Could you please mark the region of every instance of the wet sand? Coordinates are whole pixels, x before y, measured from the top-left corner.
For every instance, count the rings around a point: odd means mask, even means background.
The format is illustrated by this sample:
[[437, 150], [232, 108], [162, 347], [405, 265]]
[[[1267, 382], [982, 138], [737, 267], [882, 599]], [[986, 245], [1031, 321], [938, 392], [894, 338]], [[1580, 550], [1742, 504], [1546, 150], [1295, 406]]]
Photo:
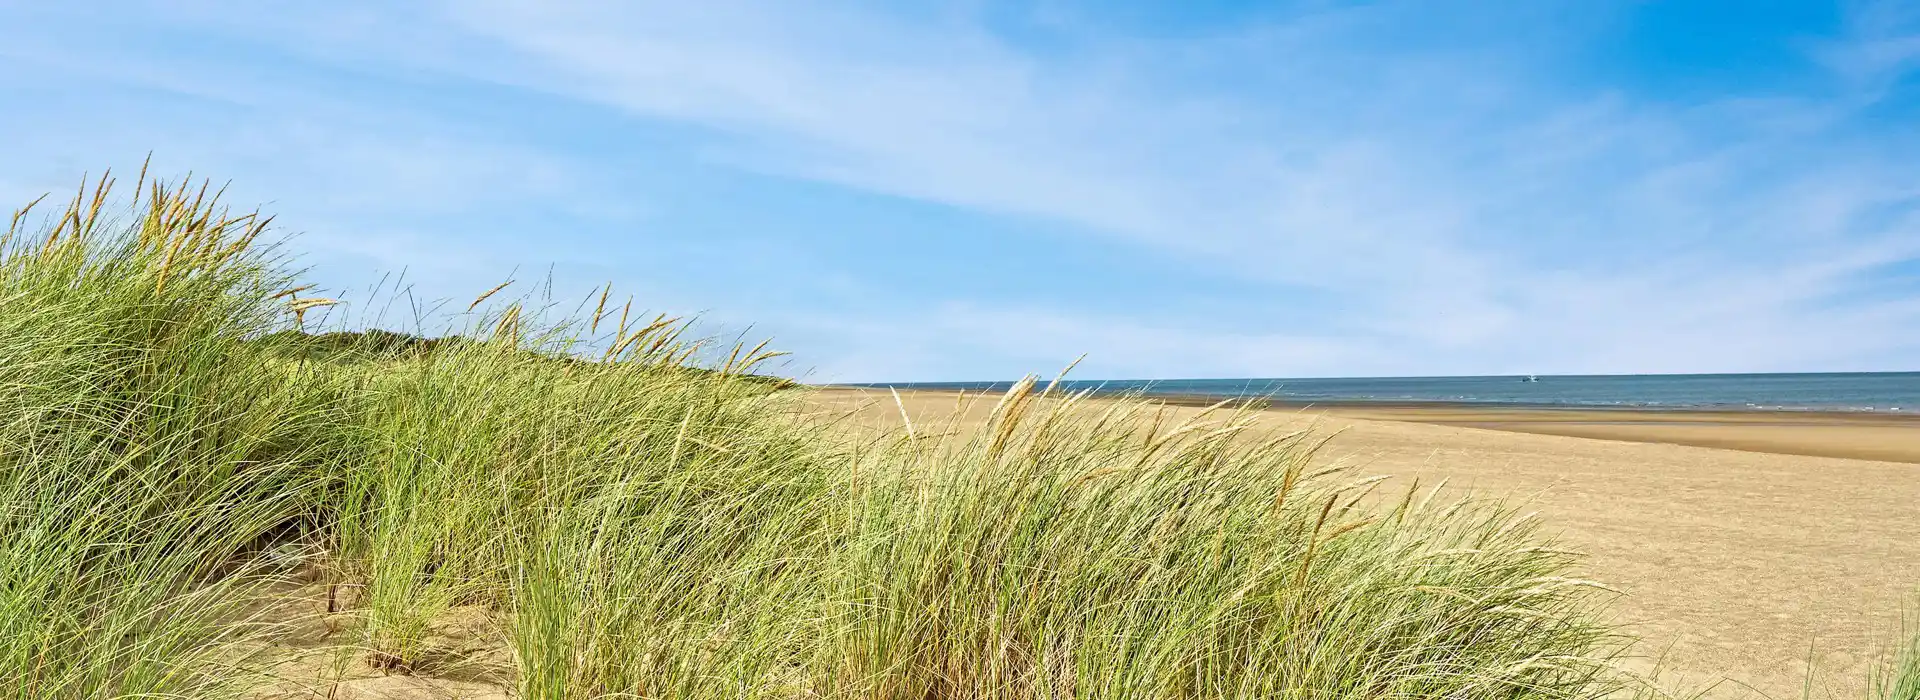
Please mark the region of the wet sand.
[[[1920, 463], [1920, 419], [1884, 415], [1550, 410], [1378, 405], [1316, 407], [1278, 406], [1263, 414], [1279, 428], [1315, 424], [1338, 433], [1319, 459], [1356, 462], [1369, 472], [1432, 480], [1441, 478], [1479, 493], [1525, 498], [1569, 545], [1588, 554], [1584, 573], [1628, 591], [1615, 610], [1619, 619], [1645, 640], [1641, 652], [1665, 655], [1668, 673], [1696, 683], [1731, 677], [1712, 696], [1798, 698], [1813, 661], [1816, 697], [1862, 698], [1869, 666], [1899, 626], [1901, 608], [1920, 593]], [[864, 420], [898, 423], [900, 411], [886, 391], [822, 390], [817, 400], [836, 408], [859, 407]], [[918, 423], [953, 414], [956, 395], [943, 392], [902, 392], [905, 409]], [[967, 418], [983, 417], [986, 407], [976, 405]]]
[[1920, 415], [1869, 413], [1761, 411], [1736, 412], [1533, 409], [1404, 406], [1374, 407], [1344, 405], [1284, 407], [1288, 410], [1318, 412], [1338, 417], [1423, 423], [1516, 432], [1638, 442], [1698, 446], [1767, 453], [1920, 463]]

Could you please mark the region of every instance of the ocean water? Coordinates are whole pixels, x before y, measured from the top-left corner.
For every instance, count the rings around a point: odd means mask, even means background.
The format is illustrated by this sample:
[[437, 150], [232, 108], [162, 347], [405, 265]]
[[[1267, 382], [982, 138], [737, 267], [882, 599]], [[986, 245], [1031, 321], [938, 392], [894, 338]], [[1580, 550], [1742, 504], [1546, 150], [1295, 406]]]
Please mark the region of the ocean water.
[[[1092, 389], [1099, 393], [1137, 393], [1227, 398], [1250, 397], [1309, 403], [1383, 402], [1392, 403], [1424, 402], [1554, 407], [1606, 407], [1662, 409], [1805, 410], [1920, 413], [1920, 372], [1860, 373], [1539, 376], [1535, 382], [1520, 376], [1365, 378], [1113, 380], [1074, 380], [1063, 383], [1069, 391]], [[1004, 391], [1014, 382], [928, 382], [854, 385], [881, 388]]]

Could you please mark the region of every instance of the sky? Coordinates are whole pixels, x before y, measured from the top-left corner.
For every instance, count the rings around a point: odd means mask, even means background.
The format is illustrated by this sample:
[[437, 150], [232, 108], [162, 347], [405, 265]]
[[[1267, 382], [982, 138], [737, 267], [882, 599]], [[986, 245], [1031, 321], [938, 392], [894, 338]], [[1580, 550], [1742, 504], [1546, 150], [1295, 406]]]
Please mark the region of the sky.
[[1920, 3], [1700, 1], [1370, 2], [1107, 1], [850, 3], [477, 0], [307, 3], [119, 0], [107, 3], [0, 3], [0, 202], [25, 202], [110, 167], [131, 174], [151, 152], [155, 172], [230, 180], [229, 201], [273, 212], [307, 278], [361, 305], [354, 318], [404, 328], [418, 322], [371, 292], [401, 272], [414, 298], [467, 300], [502, 281], [570, 301], [608, 282], [644, 309], [697, 316], [715, 337], [766, 337], [793, 354], [779, 371], [815, 381], [991, 380], [1054, 372], [1085, 353], [1079, 379], [1504, 374], [1920, 370]]

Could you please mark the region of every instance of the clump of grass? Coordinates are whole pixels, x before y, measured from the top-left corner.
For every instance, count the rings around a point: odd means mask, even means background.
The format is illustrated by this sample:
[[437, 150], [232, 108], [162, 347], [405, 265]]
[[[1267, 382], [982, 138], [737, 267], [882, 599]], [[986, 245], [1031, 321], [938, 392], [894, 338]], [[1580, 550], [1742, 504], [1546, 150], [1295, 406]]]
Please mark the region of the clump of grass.
[[17, 213], [0, 245], [0, 402], [0, 693], [10, 697], [78, 698], [180, 695], [212, 696], [233, 691], [235, 643], [257, 629], [246, 616], [247, 599], [269, 571], [253, 558], [261, 536], [306, 515], [315, 483], [298, 467], [310, 455], [300, 434], [311, 415], [303, 386], [267, 371], [240, 338], [274, 321], [268, 300], [283, 277], [252, 242], [266, 224], [255, 216], [228, 217], [206, 191], [154, 184], [129, 212], [105, 209], [112, 184], [105, 177], [55, 214], [38, 236], [24, 228], [32, 212]]
[[1481, 697], [1596, 697], [1612, 691], [1606, 660], [1619, 641], [1596, 617], [1595, 584], [1564, 577], [1569, 556], [1545, 546], [1529, 522], [1493, 505], [1468, 501], [1432, 502], [1433, 494], [1411, 492], [1382, 508], [1367, 505], [1376, 480], [1358, 479], [1346, 469], [1312, 469], [1307, 435], [1259, 434], [1251, 414], [1222, 409], [1163, 427], [1145, 401], [1082, 407], [1080, 397], [1036, 400], [1029, 380], [1004, 397], [982, 431], [933, 430], [944, 437], [903, 441], [865, 460], [849, 542], [839, 553], [828, 618], [839, 620], [822, 660], [832, 695], [909, 698]]
[[361, 624], [349, 641], [373, 672], [434, 674], [445, 663], [431, 643], [433, 621], [457, 607], [478, 606], [505, 623], [521, 697], [981, 699], [1292, 697], [1598, 698], [1617, 689], [1607, 664], [1622, 642], [1598, 619], [1602, 587], [1566, 575], [1573, 560], [1510, 509], [1411, 489], [1389, 498], [1352, 471], [1314, 467], [1309, 436], [1264, 433], [1251, 414], [1222, 408], [1171, 426], [1145, 401], [1094, 403], [1021, 385], [1003, 398], [984, 429], [912, 425], [874, 438], [806, 413], [804, 396], [748, 373], [774, 354], [744, 345], [706, 363], [684, 322], [608, 308], [605, 291], [584, 318], [554, 322], [491, 289], [466, 310], [463, 339], [427, 342], [362, 333], [349, 353], [316, 352], [303, 332], [307, 312], [335, 303], [307, 292], [259, 242], [264, 220], [227, 216], [202, 192], [157, 186], [114, 226], [103, 182], [30, 236], [15, 221], [0, 260], [1, 338], [0, 406], [0, 691], [28, 697], [219, 696], [246, 686], [245, 644], [267, 629], [251, 604], [274, 576], [258, 552], [293, 537], [324, 546]]
[[[636, 531], [629, 520], [672, 519], [679, 547], [711, 542], [730, 548], [716, 530], [699, 531], [700, 502], [735, 498], [738, 490], [773, 473], [806, 471], [797, 428], [762, 410], [765, 383], [732, 371], [688, 372], [668, 356], [682, 354], [679, 345], [640, 346], [641, 331], [621, 328], [627, 349], [601, 363], [564, 359], [568, 341], [551, 332], [533, 338], [522, 330], [516, 305], [477, 324], [495, 329], [492, 341], [445, 344], [441, 349], [372, 367], [349, 430], [360, 436], [361, 451], [341, 463], [345, 494], [339, 540], [342, 563], [360, 580], [367, 643], [381, 663], [397, 670], [415, 670], [432, 620], [452, 607], [471, 604], [506, 605], [525, 599], [541, 580], [523, 569], [545, 546], [577, 542], [577, 535], [561, 525], [585, 510], [598, 530], [586, 534], [595, 542]], [[746, 457], [757, 472], [726, 461]], [[581, 571], [606, 562], [582, 562]], [[679, 565], [698, 568], [684, 555]]]
[[[695, 446], [717, 435], [710, 429], [696, 432], [690, 411], [667, 431], [679, 448], [637, 453], [618, 480], [583, 497], [561, 498], [523, 513], [522, 568], [513, 585], [514, 630], [522, 673], [521, 693], [529, 698], [766, 696], [794, 668], [798, 652], [815, 642], [820, 579], [835, 528], [831, 481], [813, 447], [750, 422], [723, 443]], [[573, 492], [572, 485], [554, 485], [553, 493]]]
[[1905, 700], [1920, 697], [1920, 606], [1916, 606], [1904, 617], [1903, 638], [1875, 670], [1870, 682], [1874, 699], [1882, 700]]

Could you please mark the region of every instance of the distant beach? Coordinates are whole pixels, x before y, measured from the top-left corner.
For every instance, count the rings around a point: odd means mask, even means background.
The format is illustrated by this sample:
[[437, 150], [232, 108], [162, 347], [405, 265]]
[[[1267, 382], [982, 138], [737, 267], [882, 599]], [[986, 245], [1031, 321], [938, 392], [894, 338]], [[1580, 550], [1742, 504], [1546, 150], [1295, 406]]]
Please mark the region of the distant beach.
[[[1115, 394], [1145, 393], [1157, 401], [1196, 408], [1241, 398], [1268, 410], [1289, 410], [1364, 420], [1390, 420], [1485, 430], [1704, 447], [1781, 455], [1830, 456], [1920, 464], [1920, 410], [1865, 410], [1861, 408], [1754, 408], [1704, 403], [1695, 408], [1684, 405], [1575, 405], [1571, 403], [1495, 403], [1491, 401], [1409, 401], [1402, 399], [1302, 399], [1285, 395], [1228, 395], [1224, 393], [1172, 393], [1164, 389], [1190, 389], [1195, 382], [1162, 382], [1151, 392], [1127, 382], [1070, 382], [1065, 390]], [[1009, 384], [981, 382], [964, 386], [949, 384], [864, 385], [848, 389], [894, 387], [918, 393], [997, 393]], [[1901, 378], [1920, 383], [1920, 374], [1863, 374], [1858, 378]]]
[[[1608, 376], [1501, 376], [1413, 378], [1063, 381], [1060, 391], [1115, 395], [1140, 394], [1175, 405], [1202, 406], [1239, 399], [1272, 410], [1307, 411], [1346, 418], [1411, 422], [1470, 428], [1638, 442], [1663, 443], [1784, 454], [1920, 463], [1920, 373], [1850, 373], [1842, 374], [1648, 375]], [[1013, 382], [921, 382], [848, 385], [857, 389], [883, 388], [936, 393], [998, 393]]]

